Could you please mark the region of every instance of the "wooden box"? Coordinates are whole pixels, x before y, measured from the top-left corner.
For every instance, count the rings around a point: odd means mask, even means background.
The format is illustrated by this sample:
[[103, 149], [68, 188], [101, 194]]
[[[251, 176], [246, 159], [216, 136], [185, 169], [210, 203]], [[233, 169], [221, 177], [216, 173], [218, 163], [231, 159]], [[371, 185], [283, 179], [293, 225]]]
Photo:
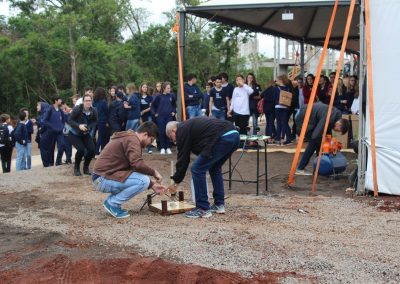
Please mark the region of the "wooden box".
[[279, 100], [279, 105], [283, 105], [284, 106], [290, 107], [292, 102], [292, 93], [282, 90], [280, 91]]

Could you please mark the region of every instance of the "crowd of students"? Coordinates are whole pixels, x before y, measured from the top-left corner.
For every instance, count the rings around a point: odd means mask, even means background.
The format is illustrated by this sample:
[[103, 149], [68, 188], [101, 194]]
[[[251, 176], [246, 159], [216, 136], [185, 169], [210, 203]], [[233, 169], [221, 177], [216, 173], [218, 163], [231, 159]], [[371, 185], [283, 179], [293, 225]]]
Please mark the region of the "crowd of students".
[[[13, 128], [9, 115], [3, 113], [0, 117], [0, 149], [3, 172], [10, 172], [12, 152], [16, 147], [16, 171], [31, 169], [31, 160], [33, 125], [37, 124], [38, 132], [35, 139], [39, 146], [43, 167], [63, 164], [62, 157], [66, 156], [64, 163], [72, 163], [72, 146], [77, 149], [74, 166], [74, 175], [81, 176], [80, 165], [83, 160], [83, 174], [89, 174], [89, 162], [104, 149], [114, 133], [130, 129], [136, 131], [141, 123], [151, 121], [156, 123], [160, 131], [157, 147], [160, 154], [172, 154], [170, 140], [167, 136], [166, 129], [168, 122], [176, 120], [177, 100], [169, 82], [157, 82], [154, 88], [143, 82], [138, 89], [132, 82], [126, 85], [112, 86], [107, 90], [101, 87], [94, 89], [87, 87], [82, 97], [76, 95], [72, 97], [72, 107], [68, 106], [59, 96], [51, 97], [51, 104], [44, 102], [37, 102], [37, 119], [30, 119], [28, 109], [24, 108], [19, 111], [18, 122]], [[296, 111], [310, 102], [311, 91], [315, 82], [313, 74], [308, 74], [304, 81], [301, 77], [292, 82], [283, 74], [275, 80], [268, 83], [263, 91], [252, 72], [245, 77], [239, 74], [235, 78], [235, 86], [229, 82], [228, 74], [222, 73], [216, 76], [210, 76], [203, 93], [197, 84], [197, 77], [193, 74], [189, 74], [184, 85], [184, 101], [187, 119], [200, 116], [208, 116], [232, 121], [239, 130], [240, 134], [257, 134], [259, 130], [258, 123], [260, 115], [265, 115], [266, 121], [265, 135], [270, 136], [268, 143], [279, 145], [289, 145], [296, 139], [296, 124], [294, 118]], [[339, 82], [333, 105], [343, 113], [358, 113], [358, 84], [356, 76], [344, 76]], [[318, 85], [316, 100], [328, 105], [336, 73], [331, 73], [329, 77], [322, 76]], [[290, 106], [280, 104], [280, 91], [292, 92], [292, 101]], [[148, 154], [154, 152], [151, 144], [147, 149]], [[54, 162], [54, 152], [56, 144], [58, 152]], [[293, 125], [289, 127], [289, 120], [293, 116]], [[249, 126], [250, 118], [253, 123]]]

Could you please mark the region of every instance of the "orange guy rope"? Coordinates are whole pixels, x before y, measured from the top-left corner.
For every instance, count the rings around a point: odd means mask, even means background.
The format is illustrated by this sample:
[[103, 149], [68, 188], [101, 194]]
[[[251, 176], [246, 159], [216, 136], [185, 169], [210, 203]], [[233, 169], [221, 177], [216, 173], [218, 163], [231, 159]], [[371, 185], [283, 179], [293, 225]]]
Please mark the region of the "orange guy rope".
[[314, 102], [321, 73], [325, 57], [329, 42], [337, 10], [338, 4], [338, 0], [336, 0], [331, 17], [330, 22], [326, 36], [321, 56], [313, 86], [312, 91], [309, 102], [307, 108], [300, 136], [295, 155], [293, 160], [291, 169], [288, 181], [289, 186], [294, 183], [294, 173], [295, 173], [302, 146], [304, 141], [304, 137], [311, 113], [313, 102]]
[[374, 197], [378, 197], [377, 169], [376, 160], [376, 151], [375, 136], [374, 113], [373, 87], [372, 67], [371, 46], [371, 40], [370, 17], [370, 0], [365, 0], [365, 8], [366, 30], [366, 39], [367, 55], [368, 85], [368, 98], [369, 102], [370, 122], [371, 144], [373, 175]]
[[177, 41], [178, 55], [178, 59], [179, 77], [181, 94], [182, 108], [182, 120], [185, 121], [186, 119], [186, 111], [184, 95], [184, 90], [183, 75], [182, 56], [180, 48], [180, 28], [185, 28], [179, 26], [179, 13], [177, 13], [176, 16], [176, 23], [174, 27], [173, 28], [173, 32], [177, 33]]
[[355, 0], [351, 0], [350, 8], [348, 14], [344, 35], [340, 52], [340, 55], [337, 68], [333, 87], [331, 96], [327, 115], [321, 142], [318, 158], [317, 165], [314, 174], [312, 188], [312, 192], [314, 192], [319, 170], [321, 160], [323, 144], [324, 144], [328, 128], [331, 115], [332, 109], [337, 88], [342, 64], [344, 57], [345, 49], [347, 45], [348, 37], [352, 20], [353, 14], [354, 14]]

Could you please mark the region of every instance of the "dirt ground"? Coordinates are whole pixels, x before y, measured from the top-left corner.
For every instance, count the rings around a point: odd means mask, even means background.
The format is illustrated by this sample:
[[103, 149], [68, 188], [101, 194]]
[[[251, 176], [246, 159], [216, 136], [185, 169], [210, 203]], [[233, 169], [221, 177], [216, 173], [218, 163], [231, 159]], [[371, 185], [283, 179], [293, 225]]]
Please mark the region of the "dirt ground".
[[[296, 177], [295, 187], [289, 188], [285, 186], [293, 155], [281, 152], [268, 153], [268, 192], [265, 191], [265, 179], [261, 180], [260, 195], [256, 197], [254, 184], [234, 183], [232, 191], [226, 190], [226, 215], [214, 215], [208, 219], [188, 219], [180, 215], [164, 217], [151, 212], [147, 208], [139, 212], [147, 193], [139, 194], [124, 206], [130, 211], [131, 217], [123, 220], [112, 219], [104, 210], [101, 205], [107, 195], [93, 191], [89, 177], [72, 177], [72, 167], [66, 166], [44, 169], [37, 167], [30, 171], [0, 175], [0, 283], [244, 283], [400, 283], [400, 239], [400, 199], [395, 197], [382, 197], [376, 200], [371, 197], [355, 197], [344, 194], [347, 186], [347, 177], [319, 178], [316, 194], [310, 195], [311, 177]], [[256, 173], [256, 153], [246, 153], [238, 164], [235, 178], [251, 179]], [[160, 171], [166, 179], [170, 174], [170, 162], [175, 156], [146, 155], [146, 160]], [[190, 170], [181, 188], [185, 193], [186, 199], [190, 199]], [[354, 166], [355, 154], [346, 154], [350, 162], [347, 174]], [[241, 153], [235, 153], [231, 161], [235, 164]]]

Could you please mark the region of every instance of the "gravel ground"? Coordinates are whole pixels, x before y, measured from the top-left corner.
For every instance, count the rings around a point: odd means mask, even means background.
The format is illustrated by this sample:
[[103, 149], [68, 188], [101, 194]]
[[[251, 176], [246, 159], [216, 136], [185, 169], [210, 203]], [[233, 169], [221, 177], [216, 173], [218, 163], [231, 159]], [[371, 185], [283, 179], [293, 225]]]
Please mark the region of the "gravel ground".
[[[101, 205], [107, 195], [93, 191], [88, 177], [71, 178], [71, 167], [66, 166], [48, 169], [38, 169], [1, 176], [0, 187], [0, 222], [7, 226], [24, 228], [28, 230], [40, 229], [58, 233], [104, 247], [130, 248], [145, 256], [159, 257], [180, 262], [239, 273], [248, 276], [264, 272], [294, 272], [299, 275], [305, 275], [307, 280], [298, 280], [288, 277], [281, 282], [358, 283], [400, 283], [400, 212], [381, 212], [366, 202], [335, 194], [311, 196], [282, 189], [265, 195], [257, 196], [246, 194], [229, 194], [226, 203], [227, 213], [207, 219], [188, 219], [180, 215], [163, 217], [146, 210], [138, 212], [148, 192], [143, 193], [129, 202], [126, 207], [130, 209], [131, 217], [124, 220], [116, 220], [107, 215]], [[165, 160], [160, 161], [154, 158], [151, 163], [164, 167], [164, 177], [169, 173], [169, 162]], [[183, 188], [188, 199], [190, 194], [185, 182]], [[277, 187], [276, 182], [271, 188]]]

